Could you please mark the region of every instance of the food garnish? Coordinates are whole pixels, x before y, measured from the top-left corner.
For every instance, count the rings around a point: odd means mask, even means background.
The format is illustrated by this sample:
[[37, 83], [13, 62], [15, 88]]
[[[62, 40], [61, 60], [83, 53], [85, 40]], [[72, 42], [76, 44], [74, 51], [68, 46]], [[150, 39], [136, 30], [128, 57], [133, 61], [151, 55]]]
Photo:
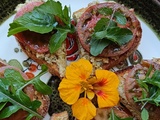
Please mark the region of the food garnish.
[[[160, 70], [156, 70], [154, 71], [152, 66], [151, 65], [147, 72], [145, 78], [143, 79], [138, 78], [137, 81], [139, 85], [142, 90], [142, 94], [141, 97], [134, 96], [133, 98], [135, 102], [141, 102], [142, 104], [141, 111], [142, 109], [141, 116], [142, 118], [147, 120], [149, 118], [149, 114], [147, 110], [146, 111], [145, 107], [148, 103], [153, 104], [157, 106], [160, 106], [160, 81], [159, 83], [160, 77]], [[139, 74], [138, 71], [137, 74]]]
[[[92, 65], [89, 61], [84, 59], [79, 60], [71, 63], [66, 69], [66, 74], [65, 78], [63, 78], [60, 84], [58, 89], [60, 94], [61, 99], [65, 102], [70, 105], [72, 105], [72, 109], [73, 115], [74, 116], [78, 119], [82, 120], [91, 119], [96, 116], [96, 107], [101, 108], [108, 107], [112, 107], [116, 105], [119, 101], [119, 94], [117, 88], [118, 88], [119, 80], [115, 73], [112, 72], [107, 70], [101, 70], [99, 69], [95, 70], [95, 75], [92, 75], [92, 69], [93, 71]], [[92, 100], [96, 98], [97, 104], [98, 105], [94, 105]]]
[[[39, 114], [38, 114], [36, 110], [40, 107], [41, 103], [41, 102], [37, 100], [31, 101], [30, 99], [24, 91], [23, 91], [25, 87], [29, 85], [33, 85], [37, 92], [41, 93], [45, 95], [53, 93], [52, 92], [51, 88], [41, 81], [40, 78], [43, 75], [47, 72], [47, 67], [43, 65], [42, 68], [42, 70], [38, 75], [33, 78], [29, 80], [25, 80], [19, 71], [15, 70], [16, 69], [7, 68], [4, 72], [4, 77], [0, 78], [0, 111], [1, 109], [0, 115], [0, 119], [6, 118], [10, 116], [19, 110], [24, 110], [28, 112], [28, 115], [26, 119], [29, 120], [33, 117], [35, 116], [39, 118], [44, 118]], [[7, 104], [11, 104], [10, 106], [6, 106]]]
[[51, 53], [53, 53], [57, 51], [61, 46], [63, 42], [66, 38], [67, 37], [67, 33], [72, 33], [75, 31], [74, 27], [71, 23], [70, 10], [70, 8], [66, 6], [65, 5], [63, 9], [61, 4], [58, 0], [57, 2], [53, 0], [48, 0], [48, 1], [39, 6], [34, 8], [33, 11], [26, 13], [13, 21], [14, 22], [10, 24], [9, 33], [8, 31], [8, 36], [14, 35], [16, 34], [27, 30], [41, 34], [49, 33], [53, 34], [52, 35], [49, 42], [49, 49]]
[[[90, 52], [93, 56], [97, 56], [97, 55], [101, 54], [104, 49], [105, 48], [109, 45], [115, 43], [120, 46], [121, 46], [127, 43], [132, 39], [133, 35], [132, 31], [130, 29], [126, 28], [122, 28], [118, 26], [118, 24], [125, 25], [127, 22], [125, 15], [118, 11], [114, 10], [113, 10], [110, 8], [105, 7], [98, 10], [99, 14], [103, 15], [106, 17], [103, 17], [97, 22], [95, 28], [94, 26], [94, 31], [91, 36], [90, 45]], [[107, 15], [109, 17], [111, 18], [106, 18]]]

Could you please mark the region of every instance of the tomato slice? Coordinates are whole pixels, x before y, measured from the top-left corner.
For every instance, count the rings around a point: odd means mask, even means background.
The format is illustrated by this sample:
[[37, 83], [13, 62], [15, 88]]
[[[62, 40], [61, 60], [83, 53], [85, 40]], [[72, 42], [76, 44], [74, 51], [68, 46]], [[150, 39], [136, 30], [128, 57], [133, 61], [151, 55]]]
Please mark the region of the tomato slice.
[[100, 14], [98, 11], [101, 8], [108, 7], [114, 9], [115, 9], [122, 12], [126, 16], [127, 20], [127, 24], [125, 25], [121, 25], [118, 27], [126, 28], [130, 29], [133, 33], [133, 38], [127, 44], [120, 46], [119, 46], [115, 44], [110, 45], [104, 49], [100, 55], [99, 56], [105, 57], [109, 57], [118, 56], [124, 53], [131, 48], [134, 43], [135, 39], [139, 42], [141, 37], [141, 32], [142, 32], [139, 21], [137, 19], [132, 11], [125, 7], [117, 3], [113, 2], [104, 2], [106, 3], [101, 3], [93, 5], [87, 8], [87, 9], [81, 16], [78, 21], [77, 26], [77, 31], [79, 40], [83, 47], [87, 52], [90, 52], [90, 39], [92, 34], [94, 30], [94, 28], [96, 24], [100, 19], [101, 18], [110, 18], [110, 16], [105, 16]]

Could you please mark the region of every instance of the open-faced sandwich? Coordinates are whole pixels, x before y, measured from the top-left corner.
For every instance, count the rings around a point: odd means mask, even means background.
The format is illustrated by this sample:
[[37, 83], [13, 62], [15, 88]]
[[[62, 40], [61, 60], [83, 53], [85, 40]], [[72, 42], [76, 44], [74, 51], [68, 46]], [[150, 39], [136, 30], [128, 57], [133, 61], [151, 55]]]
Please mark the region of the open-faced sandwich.
[[28, 56], [39, 64], [46, 64], [51, 74], [61, 77], [63, 77], [64, 72], [67, 64], [66, 51], [66, 43], [64, 42], [67, 38], [68, 33], [72, 33], [74, 32], [74, 28], [72, 24], [71, 25], [70, 9], [66, 6], [63, 8], [60, 2], [52, 1], [54, 0], [49, 0], [46, 2], [40, 0], [36, 1], [35, 0], [27, 2], [25, 4], [19, 5], [17, 6], [15, 18], [13, 22], [10, 26], [9, 32], [8, 35], [14, 35], [16, 39], [20, 45], [23, 50]]
[[38, 75], [34, 78], [30, 80], [31, 79], [28, 79], [27, 75], [19, 69], [15, 67], [9, 65], [3, 61], [0, 60], [0, 119], [3, 120], [26, 120], [24, 119], [33, 120], [39, 120], [44, 118], [44, 117], [48, 112], [50, 101], [49, 96], [46, 94], [51, 94], [52, 91], [51, 90], [49, 86], [48, 86], [40, 80], [40, 76], [42, 76], [45, 72], [46, 71], [45, 69]]
[[160, 82], [159, 84], [160, 76], [160, 59], [154, 59], [150, 60], [143, 60], [141, 63], [131, 67], [125, 69], [121, 71], [117, 72], [117, 74], [121, 82], [119, 88], [120, 95], [121, 99], [120, 102], [132, 113], [133, 117], [139, 120], [141, 120], [143, 117], [143, 120], [159, 120], [160, 105], [159, 98]]
[[117, 65], [121, 62], [123, 61], [136, 50], [141, 40], [142, 32], [141, 26], [139, 21], [135, 15], [134, 11], [133, 9], [129, 9], [123, 5], [120, 4], [112, 1], [106, 1], [108, 2], [90, 4], [87, 8], [83, 8], [73, 13], [73, 17], [77, 23], [76, 27], [79, 43], [80, 41], [79, 47], [80, 45], [80, 57], [86, 58], [87, 59], [91, 61], [92, 63], [96, 68], [109, 69]]

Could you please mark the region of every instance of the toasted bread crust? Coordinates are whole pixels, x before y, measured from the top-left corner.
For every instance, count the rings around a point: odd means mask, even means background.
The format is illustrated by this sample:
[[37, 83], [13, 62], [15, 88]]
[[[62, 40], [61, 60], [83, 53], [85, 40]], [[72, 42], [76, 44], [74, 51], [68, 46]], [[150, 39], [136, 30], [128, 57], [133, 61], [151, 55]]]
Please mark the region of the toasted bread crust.
[[39, 64], [42, 65], [43, 64], [47, 65], [48, 68], [50, 73], [59, 77], [60, 77], [59, 70], [57, 65], [58, 64], [53, 62], [51, 63], [47, 63], [47, 61], [46, 61], [42, 58], [38, 58], [36, 57], [36, 53], [32, 51], [31, 51], [25, 46], [21, 43], [19, 42], [20, 45], [22, 49], [27, 55], [29, 57], [35, 61]]

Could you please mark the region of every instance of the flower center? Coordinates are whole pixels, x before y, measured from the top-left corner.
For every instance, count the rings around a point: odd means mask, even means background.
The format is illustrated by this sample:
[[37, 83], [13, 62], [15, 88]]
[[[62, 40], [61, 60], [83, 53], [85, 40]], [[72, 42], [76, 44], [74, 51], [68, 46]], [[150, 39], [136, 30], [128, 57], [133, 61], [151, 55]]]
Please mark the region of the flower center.
[[87, 90], [92, 90], [93, 88], [93, 86], [86, 81], [82, 81], [81, 84], [81, 85], [85, 92]]

